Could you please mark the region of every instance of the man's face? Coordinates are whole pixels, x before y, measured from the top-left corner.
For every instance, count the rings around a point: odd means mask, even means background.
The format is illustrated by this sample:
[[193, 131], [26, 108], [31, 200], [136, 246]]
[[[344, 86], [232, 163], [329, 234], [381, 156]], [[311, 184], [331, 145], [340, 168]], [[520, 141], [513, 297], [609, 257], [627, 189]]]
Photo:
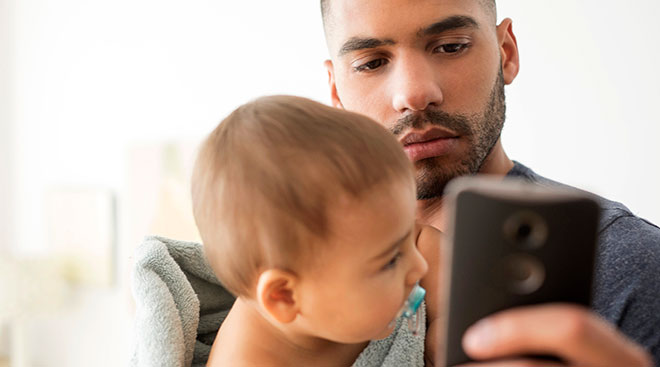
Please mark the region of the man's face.
[[454, 177], [478, 172], [494, 148], [501, 149], [499, 139], [504, 120], [505, 105], [503, 88], [516, 76], [502, 73], [501, 38], [507, 34], [496, 29], [494, 17], [476, 0], [330, 0], [330, 8], [326, 29], [332, 61], [327, 62], [334, 105], [365, 114], [379, 122], [392, 131], [399, 139], [416, 168], [418, 199], [427, 199], [440, 196], [446, 183]]

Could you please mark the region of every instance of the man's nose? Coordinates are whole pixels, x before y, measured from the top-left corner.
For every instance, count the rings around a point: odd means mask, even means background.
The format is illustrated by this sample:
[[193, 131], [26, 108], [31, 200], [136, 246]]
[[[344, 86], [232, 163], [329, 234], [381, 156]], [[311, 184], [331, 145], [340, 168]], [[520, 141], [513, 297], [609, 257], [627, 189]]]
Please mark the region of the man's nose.
[[437, 79], [436, 71], [432, 62], [423, 55], [410, 54], [400, 58], [395, 67], [390, 86], [392, 94], [392, 98], [393, 108], [398, 112], [402, 113], [412, 111], [423, 111], [431, 105], [439, 106], [443, 101], [443, 96], [440, 84]]

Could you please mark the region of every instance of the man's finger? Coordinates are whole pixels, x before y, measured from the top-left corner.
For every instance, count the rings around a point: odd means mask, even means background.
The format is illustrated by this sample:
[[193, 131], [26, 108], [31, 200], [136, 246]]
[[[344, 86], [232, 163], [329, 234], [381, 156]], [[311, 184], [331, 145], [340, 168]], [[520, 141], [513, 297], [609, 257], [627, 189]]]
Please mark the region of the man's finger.
[[473, 359], [488, 359], [519, 355], [528, 355], [533, 354], [558, 356], [572, 365], [597, 366], [651, 366], [651, 359], [643, 349], [630, 341], [608, 324], [581, 307], [563, 304], [548, 304], [544, 305], [524, 307], [503, 311], [480, 321], [468, 330], [463, 340], [464, 349]]

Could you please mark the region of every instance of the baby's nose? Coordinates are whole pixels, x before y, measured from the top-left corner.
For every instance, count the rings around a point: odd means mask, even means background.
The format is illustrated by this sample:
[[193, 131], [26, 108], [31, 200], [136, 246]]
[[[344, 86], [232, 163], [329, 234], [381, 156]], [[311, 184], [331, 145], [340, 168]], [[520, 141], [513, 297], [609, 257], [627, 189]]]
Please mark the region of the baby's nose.
[[415, 249], [413, 254], [412, 265], [411, 269], [408, 274], [407, 281], [408, 284], [414, 284], [418, 282], [428, 271], [428, 265], [426, 261], [419, 251]]

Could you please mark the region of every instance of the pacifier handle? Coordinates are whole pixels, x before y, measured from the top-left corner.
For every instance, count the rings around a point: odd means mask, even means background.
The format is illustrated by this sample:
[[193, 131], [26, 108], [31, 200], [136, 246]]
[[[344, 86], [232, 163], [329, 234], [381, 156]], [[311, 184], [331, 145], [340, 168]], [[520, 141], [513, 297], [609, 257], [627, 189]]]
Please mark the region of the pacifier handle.
[[411, 331], [414, 336], [421, 332], [422, 323], [421, 321], [422, 317], [421, 312], [421, 304], [424, 298], [426, 293], [425, 289], [420, 286], [416, 284], [406, 302], [408, 306], [404, 312], [403, 316], [407, 318], [407, 322], [409, 331]]
[[424, 298], [426, 293], [425, 289], [418, 285], [417, 283], [412, 290], [408, 298], [404, 304], [404, 311], [402, 315], [409, 318], [416, 314]]
[[390, 322], [389, 327], [394, 327], [399, 317], [403, 317], [407, 319], [408, 330], [411, 331], [413, 335], [417, 335], [421, 330], [422, 324], [421, 305], [426, 293], [425, 289], [417, 284], [412, 289], [410, 294], [397, 314], [394, 319]]

